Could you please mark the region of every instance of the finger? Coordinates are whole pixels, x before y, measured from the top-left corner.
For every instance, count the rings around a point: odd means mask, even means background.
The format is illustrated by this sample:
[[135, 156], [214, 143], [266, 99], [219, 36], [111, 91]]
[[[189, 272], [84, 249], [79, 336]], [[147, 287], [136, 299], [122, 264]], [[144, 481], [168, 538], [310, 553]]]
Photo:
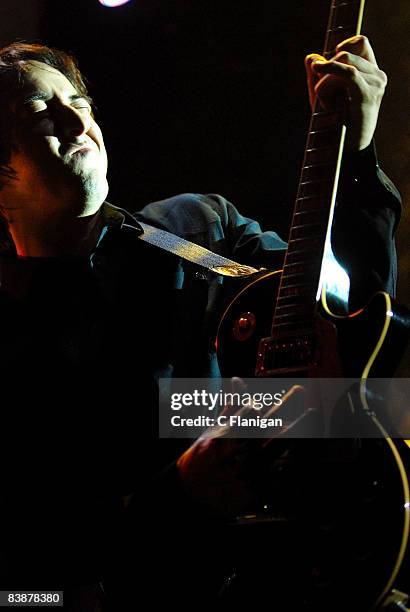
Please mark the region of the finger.
[[[236, 416], [244, 416], [255, 410], [257, 414], [260, 413], [260, 408], [256, 407], [252, 399], [252, 394], [248, 393], [248, 387], [242, 378], [234, 377], [231, 380], [231, 385], [234, 402], [223, 409], [222, 415], [228, 415], [232, 414]], [[246, 401], [245, 403], [244, 394], [246, 394]]]
[[274, 414], [280, 410], [288, 411], [290, 415], [293, 407], [297, 405], [301, 405], [306, 396], [306, 388], [301, 385], [293, 385], [289, 391], [282, 397], [282, 404], [278, 406], [273, 405], [270, 410], [263, 416], [267, 418], [271, 418]]
[[227, 403], [223, 408], [220, 414], [222, 416], [227, 416], [237, 414], [238, 407], [242, 407], [240, 401], [235, 401], [241, 399], [242, 394], [246, 392], [247, 386], [243, 379], [239, 377], [231, 377], [231, 385], [232, 403]]
[[[269, 418], [279, 410], [283, 410], [284, 422], [291, 422], [298, 419], [301, 414], [305, 410], [305, 406], [307, 398], [307, 389], [301, 385], [293, 385], [291, 389], [282, 397], [282, 405], [279, 407], [272, 407], [265, 417]], [[261, 447], [264, 450], [268, 450], [272, 449], [276, 453], [275, 446], [281, 438], [282, 433], [282, 429], [278, 434], [278, 435], [268, 439], [261, 440]], [[284, 427], [287, 429], [288, 425]]]
[[[345, 78], [349, 77], [348, 70], [343, 70], [343, 66], [350, 66], [358, 71], [358, 76], [362, 76], [366, 80], [374, 78], [376, 81], [368, 81], [385, 89], [387, 82], [387, 75], [375, 65], [367, 60], [346, 51], [344, 51], [336, 55], [332, 60], [325, 62], [319, 60], [312, 62], [312, 70], [317, 76], [327, 74], [333, 74]], [[355, 70], [351, 70], [351, 76], [355, 76]]]
[[[343, 50], [335, 55], [329, 63], [338, 62], [354, 66], [360, 71], [364, 73], [368, 73], [373, 74], [379, 72], [378, 66], [366, 59], [360, 56], [345, 50]], [[313, 70], [315, 70], [315, 64], [313, 64]]]
[[305, 57], [304, 63], [309, 78], [309, 74], [311, 76], [309, 69], [312, 65], [312, 63], [316, 62], [317, 61], [326, 61], [326, 60], [322, 55], [315, 53], [311, 53]]
[[239, 377], [232, 377], [231, 380], [231, 384], [232, 390], [233, 392], [242, 393], [246, 391], [247, 390], [247, 386], [243, 379]]
[[315, 85], [315, 94], [324, 110], [333, 111], [343, 109], [349, 102], [349, 98], [351, 99], [356, 96], [358, 98], [358, 94], [354, 94], [352, 95], [348, 86], [345, 81], [332, 75], [326, 75]]
[[353, 37], [346, 39], [336, 46], [336, 52], [338, 53], [341, 51], [348, 51], [365, 59], [377, 66], [377, 62], [373, 50], [367, 37], [363, 35], [358, 35]]
[[335, 74], [327, 74], [315, 85], [315, 92], [321, 102], [326, 106], [336, 102], [338, 98], [342, 99], [341, 94], [341, 90], [345, 90], [351, 100], [355, 100], [359, 102], [374, 99], [376, 95], [382, 97], [386, 85], [387, 79], [382, 76], [368, 73], [358, 73], [351, 77], [347, 74], [337, 75], [335, 70]]
[[322, 76], [326, 74], [334, 75], [350, 81], [354, 81], [361, 75], [359, 70], [356, 65], [353, 65], [348, 63], [332, 60], [327, 62], [317, 61], [313, 63], [312, 68], [314, 72], [318, 75]]
[[305, 57], [305, 67], [306, 71], [309, 101], [312, 108], [313, 109], [315, 102], [315, 93], [314, 88], [319, 79], [319, 75], [312, 70], [313, 63], [316, 61], [325, 61], [324, 57], [316, 53], [312, 53]]
[[[363, 91], [366, 86], [363, 76], [355, 66], [351, 66], [340, 62], [326, 62], [328, 63], [318, 65], [314, 69], [324, 77], [315, 85], [315, 94], [321, 99], [326, 99], [330, 94], [329, 81], [332, 80], [332, 87], [335, 92], [342, 87], [347, 88], [351, 96], [355, 95], [359, 97], [363, 97]], [[322, 91], [325, 95], [321, 97]]]

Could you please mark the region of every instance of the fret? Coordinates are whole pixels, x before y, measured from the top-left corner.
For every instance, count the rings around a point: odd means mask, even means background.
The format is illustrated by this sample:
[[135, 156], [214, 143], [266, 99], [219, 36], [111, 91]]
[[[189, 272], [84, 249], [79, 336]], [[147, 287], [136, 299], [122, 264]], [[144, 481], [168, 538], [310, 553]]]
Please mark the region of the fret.
[[301, 320], [314, 314], [313, 309], [307, 307], [303, 310], [296, 311], [295, 310], [283, 313], [283, 312], [277, 313], [278, 309], [276, 309], [275, 315], [275, 319], [284, 320], [284, 321], [294, 319]]
[[289, 317], [274, 314], [274, 328], [278, 324], [298, 324], [302, 327], [310, 327], [313, 320], [315, 316], [315, 310], [314, 308], [304, 315], [287, 316]]
[[288, 281], [292, 283], [296, 282], [297, 285], [298, 283], [298, 279], [304, 284], [303, 282], [305, 279], [308, 280], [312, 277], [311, 276], [307, 271], [303, 272], [285, 273], [284, 274], [283, 272], [281, 281], [283, 287], [289, 286], [291, 286], [287, 284]]
[[310, 233], [313, 233], [313, 231], [317, 234], [325, 225], [325, 221], [320, 222], [322, 223], [302, 224], [297, 226], [293, 225], [290, 234], [290, 240], [298, 238], [310, 237]]
[[[333, 18], [332, 23], [327, 31], [327, 35], [330, 37], [340, 34], [346, 37], [346, 32], [354, 32], [356, 27], [356, 23], [353, 23], [354, 17], [353, 11], [347, 9], [338, 10], [335, 14]], [[330, 51], [330, 46], [326, 49]]]
[[307, 270], [310, 273], [316, 272], [319, 267], [320, 262], [314, 261], [307, 262], [303, 261], [302, 262], [288, 263], [284, 264], [283, 273], [288, 275], [288, 269], [292, 269], [292, 272], [303, 271]]
[[[298, 249], [294, 251], [288, 251], [286, 258], [285, 266], [287, 266], [290, 258], [295, 258], [298, 263], [302, 260], [296, 259], [302, 254], [304, 254], [302, 262], [310, 262], [317, 259], [318, 254], [317, 249], [311, 250], [313, 249]], [[289, 262], [292, 263], [294, 262]]]
[[312, 113], [312, 117], [310, 125], [310, 130], [317, 130], [325, 128], [329, 128], [334, 127], [336, 121], [339, 117], [339, 113], [333, 111], [329, 111], [322, 109]]
[[360, 0], [354, 0], [350, 1], [342, 0], [339, 2], [338, 0], [334, 0], [331, 7], [332, 10], [338, 9], [341, 7], [347, 6], [356, 7], [360, 4]]
[[278, 306], [283, 304], [283, 306], [296, 307], [306, 306], [307, 302], [306, 301], [306, 294], [301, 293], [296, 295], [280, 295], [277, 300], [278, 304], [277, 308], [282, 306]]
[[327, 59], [334, 55], [337, 44], [348, 37], [356, 34], [357, 28], [357, 22], [360, 11], [361, 1], [345, 2], [335, 2], [332, 4], [326, 36], [325, 47], [323, 55]]
[[[316, 249], [306, 248], [296, 248], [292, 247], [292, 250], [287, 253], [287, 259], [290, 257], [300, 257], [302, 253], [303, 255], [303, 260], [301, 261], [309, 261], [309, 255], [316, 257], [317, 255], [317, 251]], [[300, 243], [296, 246], [301, 247]]]
[[342, 2], [338, 4], [333, 3], [330, 23], [336, 24], [349, 23], [354, 22], [354, 27], [356, 27], [356, 19], [358, 11], [360, 4], [360, 0], [353, 2]]
[[290, 272], [282, 273], [282, 276], [279, 288], [279, 295], [283, 289], [292, 288], [296, 286], [301, 287], [307, 287], [312, 285], [312, 278], [314, 278], [316, 273], [321, 270], [314, 270], [314, 274], [308, 269], [306, 269], [302, 272]]
[[292, 314], [286, 315], [278, 315], [280, 316], [275, 315], [274, 319], [275, 323], [275, 327], [281, 325], [298, 325], [304, 328], [306, 319], [311, 320], [315, 314], [313, 312], [306, 316], [290, 315]]
[[317, 203], [319, 204], [318, 210], [322, 208], [325, 203], [327, 199], [323, 198], [319, 200], [317, 195], [310, 195], [308, 196], [299, 196], [296, 201], [299, 202], [304, 202], [306, 203], [313, 200]]
[[[296, 224], [294, 223], [292, 227], [292, 230], [296, 230], [313, 227], [322, 226], [324, 221], [327, 219], [323, 218], [315, 222], [305, 223]], [[303, 213], [297, 213], [294, 215], [298, 215]], [[320, 212], [324, 212], [322, 211], [317, 211]], [[312, 213], [307, 213], [310, 214], [314, 214]]]
[[[328, 206], [328, 201], [327, 197], [315, 195], [308, 196], [299, 196], [296, 201], [295, 210], [295, 214], [303, 212], [321, 212], [325, 211]], [[326, 192], [325, 196], [329, 195]]]
[[[315, 314], [315, 309], [309, 306], [303, 305], [297, 307], [293, 306], [284, 306], [281, 308], [276, 308], [275, 313], [275, 321], [279, 320], [284, 321], [290, 317], [298, 317], [298, 319], [306, 318], [311, 317]], [[284, 307], [288, 310], [283, 310]]]
[[[320, 272], [321, 267], [319, 259], [321, 258], [321, 251], [318, 255], [318, 249], [315, 249], [315, 252], [312, 251], [312, 256], [310, 260], [310, 266], [306, 266], [302, 269], [307, 270], [311, 270], [312, 276]], [[283, 269], [282, 277], [290, 276], [294, 272], [291, 270], [289, 270], [289, 265], [287, 262]]]
[[331, 167], [332, 165], [331, 163], [325, 162], [317, 162], [319, 163], [312, 164], [308, 164], [303, 167], [303, 170], [308, 170], [306, 169], [314, 168]]
[[330, 127], [326, 127], [318, 129], [310, 129], [308, 133], [308, 137], [313, 136], [316, 134], [333, 134], [337, 135], [337, 130], [338, 126], [337, 125], [333, 125]]
[[293, 296], [291, 297], [299, 296], [303, 296], [303, 298], [307, 300], [315, 296], [316, 292], [316, 288], [312, 287], [311, 285], [307, 285], [303, 286], [296, 285], [292, 286], [281, 287], [279, 293], [279, 297], [286, 297]]
[[299, 188], [298, 197], [298, 201], [301, 197], [312, 196], [324, 196], [328, 197], [332, 192], [334, 180], [334, 176], [330, 179], [325, 179], [314, 181], [305, 181], [300, 183]]
[[[311, 184], [328, 183], [332, 179], [326, 178], [328, 179], [312, 180], [303, 181], [299, 184], [303, 186]], [[307, 196], [302, 196], [305, 197]]]
[[357, 25], [353, 24], [348, 27], [342, 28], [338, 28], [330, 31], [328, 37], [326, 47], [330, 50], [323, 54], [326, 59], [328, 59], [334, 55], [336, 46], [344, 40], [349, 37], [355, 35], [356, 27]]
[[341, 120], [340, 113], [333, 111], [329, 111], [321, 110], [313, 113], [310, 128], [310, 130], [314, 132], [321, 131], [327, 128], [334, 128], [337, 123]]
[[303, 312], [308, 312], [310, 309], [310, 305], [303, 302], [302, 302], [298, 304], [292, 304], [294, 303], [289, 304], [277, 305], [276, 310], [276, 311], [281, 313], [285, 312], [290, 311], [302, 313]]
[[[278, 331], [296, 331], [300, 330], [300, 332], [304, 333], [304, 331], [308, 326], [312, 328], [313, 320], [313, 315], [305, 319], [305, 318], [285, 320], [278, 320], [277, 322], [275, 317], [274, 329], [278, 329]], [[274, 334], [271, 335], [274, 337]]]
[[345, 33], [347, 31], [354, 31], [356, 25], [355, 23], [344, 26], [340, 26], [332, 27], [331, 29], [327, 30], [327, 32], [332, 34], [341, 32]]
[[317, 273], [321, 271], [319, 269], [315, 270], [314, 273], [307, 269], [305, 271], [292, 273], [291, 272], [282, 274], [281, 287], [282, 288], [288, 287], [296, 285], [307, 284], [311, 284], [311, 280], [315, 275]]
[[[288, 275], [282, 276], [281, 284], [279, 291], [279, 295], [282, 295], [282, 291], [290, 289], [299, 288], [303, 289], [310, 288], [314, 289], [317, 285], [317, 282], [314, 280], [316, 275], [312, 274], [305, 273], [305, 274], [292, 275]], [[306, 298], [306, 291], [300, 291], [298, 295], [304, 295]], [[285, 297], [287, 297], [291, 294], [287, 293]]]
[[[308, 326], [307, 326], [305, 321], [301, 322], [303, 323], [293, 322], [289, 322], [277, 323], [279, 324], [274, 323], [274, 328], [280, 328], [282, 329], [287, 328], [287, 332], [291, 330], [295, 332], [299, 331], [300, 330], [305, 335], [308, 331]], [[311, 323], [311, 321], [308, 322]]]
[[333, 124], [333, 126], [329, 128], [319, 129], [314, 129], [309, 131], [308, 134], [309, 136], [317, 134], [328, 133], [334, 133], [336, 130], [337, 126], [334, 126]]
[[285, 305], [276, 307], [275, 316], [285, 316], [288, 311], [292, 313], [302, 315], [306, 315], [311, 314], [312, 308], [310, 304], [303, 303], [298, 305], [292, 304]]
[[299, 211], [294, 213], [293, 217], [293, 221], [295, 228], [299, 225], [295, 225], [300, 221], [309, 224], [313, 224], [321, 222], [327, 220], [328, 216], [327, 211], [322, 208], [317, 209], [310, 211]]
[[300, 283], [296, 282], [295, 283], [293, 279], [290, 279], [290, 284], [287, 284], [286, 279], [284, 279], [281, 284], [281, 290], [284, 289], [293, 289], [297, 288], [298, 289], [311, 288], [311, 283]]
[[311, 237], [312, 236], [298, 238], [290, 239], [288, 242], [289, 245], [292, 245], [297, 244], [298, 246], [302, 243], [310, 244], [312, 249], [317, 249], [320, 244], [322, 237], [321, 235], [317, 235], [319, 236], [315, 236]]
[[[296, 273], [305, 269], [305, 268], [304, 264], [298, 263], [300, 264], [290, 264], [286, 266], [286, 270], [289, 268], [292, 268], [295, 272]], [[283, 270], [283, 275], [288, 274], [287, 271], [285, 271], [285, 267]]]
[[[287, 271], [287, 269], [294, 266], [307, 267], [305, 264], [305, 261], [301, 262], [298, 262], [294, 264], [292, 263], [286, 264], [283, 270], [285, 271], [285, 267]], [[312, 259], [311, 264], [317, 264], [319, 263], [315, 260], [313, 260]], [[314, 271], [316, 271], [315, 269]]]
[[310, 148], [333, 147], [337, 148], [338, 140], [340, 137], [340, 130], [337, 125], [334, 129], [314, 130], [308, 134], [308, 142], [307, 147]]
[[304, 183], [313, 180], [323, 180], [328, 178], [330, 173], [332, 178], [335, 174], [334, 167], [334, 163], [328, 163], [324, 163], [312, 164], [304, 166], [302, 170], [302, 179]]
[[[310, 292], [306, 291], [303, 293], [295, 293], [292, 295], [289, 293], [286, 297], [292, 299], [296, 299], [300, 296], [300, 300], [298, 304], [289, 303], [289, 311], [297, 314], [299, 318], [307, 318], [312, 316], [316, 311], [316, 298], [315, 300], [316, 291]], [[274, 314], [274, 318], [276, 321], [276, 317], [287, 313], [283, 311], [278, 311], [277, 307]], [[292, 287], [291, 289], [285, 291], [296, 291]]]
[[312, 112], [311, 117], [322, 116], [332, 116], [335, 114], [334, 111], [322, 110], [318, 111], [316, 111]]
[[314, 164], [320, 162], [324, 163], [329, 162], [335, 163], [337, 158], [337, 147], [325, 146], [323, 147], [311, 148], [307, 148], [306, 151], [304, 163], [307, 164]]

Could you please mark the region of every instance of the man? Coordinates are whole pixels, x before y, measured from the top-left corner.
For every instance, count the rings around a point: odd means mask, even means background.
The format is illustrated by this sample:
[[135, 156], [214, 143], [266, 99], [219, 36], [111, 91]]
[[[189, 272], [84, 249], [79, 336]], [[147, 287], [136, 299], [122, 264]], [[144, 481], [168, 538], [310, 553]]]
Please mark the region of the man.
[[[246, 218], [221, 196], [187, 194], [149, 205], [134, 216], [107, 203], [107, 158], [102, 134], [93, 116], [91, 100], [74, 61], [64, 53], [41, 46], [17, 43], [0, 50], [0, 110], [1, 209], [5, 232], [1, 262], [1, 370], [4, 383], [3, 424], [7, 434], [3, 447], [4, 496], [1, 503], [2, 527], [1, 588], [65, 588], [74, 611], [78, 593], [88, 589], [98, 598], [102, 584], [113, 610], [120, 610], [120, 590], [141, 589], [145, 578], [136, 571], [137, 560], [155, 571], [168, 571], [179, 583], [161, 574], [157, 580], [183, 601], [206, 587], [181, 555], [198, 520], [205, 527], [211, 516], [224, 521], [233, 492], [239, 503], [234, 512], [251, 501], [241, 473], [220, 469], [226, 458], [238, 449], [199, 441], [174, 464], [180, 452], [171, 441], [151, 442], [156, 421], [156, 386], [159, 376], [205, 377], [218, 372], [211, 340], [212, 318], [225, 294], [218, 278], [206, 281], [195, 266], [139, 241], [139, 220], [149, 222], [249, 265], [278, 266], [286, 245], [274, 232], [262, 232], [256, 222]], [[371, 142], [387, 77], [378, 68], [368, 39], [360, 36], [344, 41], [330, 62], [312, 54], [306, 59], [309, 93], [331, 107], [335, 92], [348, 92], [350, 117], [349, 138], [334, 229], [334, 250], [352, 277], [351, 305], [361, 305], [375, 288], [394, 292], [395, 262], [393, 235], [399, 212], [398, 193], [377, 166]], [[214, 473], [222, 473], [222, 494], [214, 495], [208, 485]], [[198, 548], [204, 534], [198, 533], [193, 551], [195, 568]], [[179, 532], [176, 541], [160, 540], [174, 529]], [[132, 501], [124, 515], [123, 498], [131, 494]], [[156, 474], [153, 492], [148, 483], [150, 470]], [[144, 531], [151, 537], [149, 547], [142, 545]]]

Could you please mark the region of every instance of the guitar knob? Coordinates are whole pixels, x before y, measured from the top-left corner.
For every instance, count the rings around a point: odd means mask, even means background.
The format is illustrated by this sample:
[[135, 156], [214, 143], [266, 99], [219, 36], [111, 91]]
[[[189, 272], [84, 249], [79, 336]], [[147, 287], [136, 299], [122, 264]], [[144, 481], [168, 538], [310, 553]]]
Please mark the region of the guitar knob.
[[233, 331], [234, 338], [239, 341], [245, 341], [249, 339], [253, 334], [256, 328], [256, 318], [254, 314], [250, 312], [247, 312], [240, 315], [236, 320], [234, 324]]

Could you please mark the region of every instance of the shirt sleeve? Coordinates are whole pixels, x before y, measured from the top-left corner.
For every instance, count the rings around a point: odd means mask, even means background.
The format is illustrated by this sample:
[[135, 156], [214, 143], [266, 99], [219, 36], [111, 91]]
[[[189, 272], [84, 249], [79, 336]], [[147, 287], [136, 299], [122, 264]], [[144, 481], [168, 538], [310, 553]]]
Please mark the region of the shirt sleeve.
[[354, 310], [365, 305], [374, 292], [382, 290], [394, 296], [396, 291], [397, 271], [397, 262], [394, 235], [401, 214], [401, 200], [399, 192], [378, 165], [374, 142], [368, 148], [357, 153], [346, 155], [343, 161], [332, 233], [332, 246], [335, 256], [350, 277], [349, 309]]
[[242, 215], [233, 204], [220, 195], [216, 194], [206, 194], [205, 198], [208, 205], [220, 216], [225, 235], [227, 246], [227, 256], [240, 263], [257, 267], [265, 267], [269, 269], [275, 269], [281, 266], [287, 245], [285, 241], [273, 230], [263, 231], [259, 223], [253, 219]]

